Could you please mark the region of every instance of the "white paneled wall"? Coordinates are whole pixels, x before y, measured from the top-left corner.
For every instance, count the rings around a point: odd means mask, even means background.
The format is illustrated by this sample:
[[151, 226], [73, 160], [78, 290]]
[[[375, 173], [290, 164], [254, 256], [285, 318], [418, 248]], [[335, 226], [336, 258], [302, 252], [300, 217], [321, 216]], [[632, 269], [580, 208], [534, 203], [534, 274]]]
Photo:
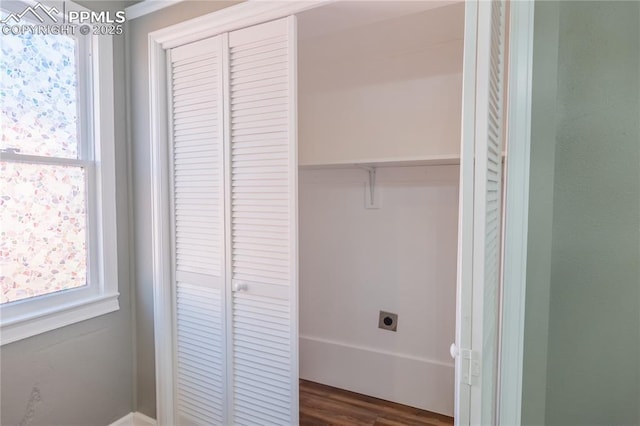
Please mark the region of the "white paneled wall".
[[[377, 174], [381, 209], [364, 209], [366, 171], [359, 169], [302, 170], [300, 176], [299, 206], [300, 212], [300, 374], [302, 378], [450, 415], [453, 411], [453, 363], [447, 350], [454, 339], [459, 166], [430, 166], [425, 167], [379, 168]], [[378, 329], [378, 314], [380, 310], [398, 313], [398, 329], [396, 333]]]

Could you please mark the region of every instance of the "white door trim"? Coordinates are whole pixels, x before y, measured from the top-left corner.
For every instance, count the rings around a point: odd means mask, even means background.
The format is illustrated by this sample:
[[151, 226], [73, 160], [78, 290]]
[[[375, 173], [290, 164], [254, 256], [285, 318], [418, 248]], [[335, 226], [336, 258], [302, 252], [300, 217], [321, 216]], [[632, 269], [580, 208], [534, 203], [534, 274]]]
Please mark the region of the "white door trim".
[[158, 424], [169, 425], [174, 423], [173, 391], [174, 387], [173, 369], [172, 303], [171, 280], [171, 229], [169, 209], [170, 200], [168, 145], [168, 104], [167, 53], [168, 49], [231, 31], [292, 15], [331, 3], [333, 0], [315, 0], [296, 2], [267, 2], [252, 0], [205, 15], [150, 33], [148, 47], [149, 65], [150, 121], [150, 143], [151, 147], [150, 164], [152, 223], [152, 258], [154, 309], [155, 365], [157, 413]]
[[206, 38], [288, 16], [335, 2], [337, 0], [281, 1], [277, 2], [254, 0], [251, 0], [158, 30], [149, 34], [149, 45], [160, 44], [165, 49], [174, 47]]
[[290, 17], [288, 21], [288, 49], [290, 57], [288, 73], [289, 109], [289, 134], [290, 138], [289, 145], [290, 164], [289, 175], [291, 180], [289, 196], [290, 204], [289, 220], [290, 234], [290, 282], [289, 305], [291, 309], [291, 346], [292, 362], [291, 371], [296, 373], [292, 375], [291, 392], [291, 407], [293, 407], [291, 420], [295, 424], [299, 424], [299, 250], [298, 243], [299, 239], [298, 196], [298, 71], [298, 37], [296, 17]]
[[458, 252], [456, 306], [456, 321], [455, 354], [455, 387], [454, 416], [456, 425], [470, 425], [470, 400], [471, 390], [463, 377], [468, 371], [467, 362], [460, 352], [460, 348], [471, 348], [471, 315], [473, 260], [474, 175], [475, 123], [477, 47], [478, 6], [477, 2], [466, 2], [465, 10], [462, 117], [461, 126], [460, 173], [459, 213], [458, 224]]
[[157, 423], [162, 425], [174, 423], [173, 391], [174, 387], [172, 291], [171, 286], [171, 242], [169, 160], [168, 156], [169, 130], [167, 126], [168, 120], [167, 53], [159, 44], [153, 43], [150, 38], [149, 43], [150, 85], [150, 151], [152, 227], [152, 266], [154, 305], [155, 376], [156, 380]]
[[503, 285], [502, 340], [500, 359], [500, 382], [498, 398], [498, 418], [501, 425], [521, 425], [522, 382], [524, 338], [529, 195], [529, 174], [531, 143], [532, 77], [534, 13], [534, 0], [510, 2], [510, 44], [508, 75], [509, 86], [508, 111], [508, 165], [506, 173]]

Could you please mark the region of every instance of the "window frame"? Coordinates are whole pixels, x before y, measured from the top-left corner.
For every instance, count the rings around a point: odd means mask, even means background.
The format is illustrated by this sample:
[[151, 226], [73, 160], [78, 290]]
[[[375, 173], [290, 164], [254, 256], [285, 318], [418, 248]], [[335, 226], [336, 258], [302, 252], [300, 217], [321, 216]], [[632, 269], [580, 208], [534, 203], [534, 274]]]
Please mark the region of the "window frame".
[[[78, 38], [78, 159], [2, 153], [2, 159], [12, 162], [26, 162], [32, 164], [67, 165], [82, 166], [85, 171], [87, 213], [86, 217], [87, 263], [87, 285], [7, 303], [0, 305], [0, 346], [114, 311], [119, 310], [118, 293], [116, 222], [114, 97], [113, 66], [113, 45], [112, 36], [102, 35], [91, 35]], [[67, 10], [88, 10], [74, 3], [67, 2]]]

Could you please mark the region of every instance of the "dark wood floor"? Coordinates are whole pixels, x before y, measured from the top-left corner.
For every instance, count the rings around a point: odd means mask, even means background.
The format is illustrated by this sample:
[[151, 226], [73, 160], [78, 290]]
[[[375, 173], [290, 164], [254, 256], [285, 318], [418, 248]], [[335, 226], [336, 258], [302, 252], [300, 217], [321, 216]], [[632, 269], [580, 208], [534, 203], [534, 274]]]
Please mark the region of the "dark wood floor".
[[325, 426], [329, 425], [342, 426], [418, 426], [422, 425], [439, 426], [448, 426], [454, 424], [453, 418], [359, 394], [307, 381], [300, 380], [300, 426]]

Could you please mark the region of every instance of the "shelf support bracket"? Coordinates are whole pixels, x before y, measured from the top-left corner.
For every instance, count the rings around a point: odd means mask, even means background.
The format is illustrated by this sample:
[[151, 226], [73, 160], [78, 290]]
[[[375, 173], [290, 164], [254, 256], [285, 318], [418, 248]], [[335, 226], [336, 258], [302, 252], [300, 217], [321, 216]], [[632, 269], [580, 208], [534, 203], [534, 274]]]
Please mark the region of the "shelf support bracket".
[[376, 185], [376, 167], [359, 165], [358, 167], [368, 172], [368, 181], [365, 185], [365, 208], [370, 209], [376, 209], [380, 208], [380, 200], [379, 193], [378, 189]]

